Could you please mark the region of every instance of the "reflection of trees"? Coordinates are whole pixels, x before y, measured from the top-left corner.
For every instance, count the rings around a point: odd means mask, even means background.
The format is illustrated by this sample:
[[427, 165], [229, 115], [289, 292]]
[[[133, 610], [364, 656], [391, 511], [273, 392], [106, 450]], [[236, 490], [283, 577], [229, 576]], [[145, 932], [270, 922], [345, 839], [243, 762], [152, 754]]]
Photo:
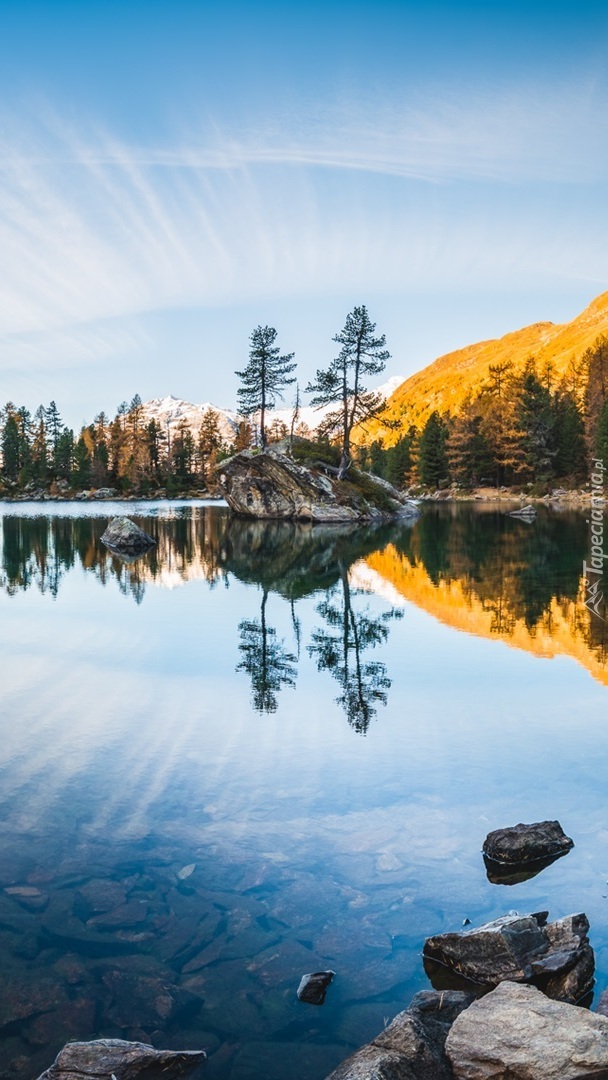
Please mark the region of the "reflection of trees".
[[343, 567], [339, 585], [333, 586], [325, 600], [318, 605], [317, 610], [326, 623], [327, 629], [317, 629], [312, 636], [313, 644], [308, 647], [309, 654], [314, 657], [319, 671], [329, 671], [339, 684], [341, 691], [336, 701], [345, 711], [349, 723], [358, 733], [365, 734], [374, 715], [378, 703], [385, 705], [391, 681], [386, 672], [386, 665], [378, 660], [362, 660], [364, 650], [382, 645], [388, 637], [388, 621], [402, 614], [394, 609], [374, 619], [367, 611], [355, 611], [347, 571]]
[[250, 676], [252, 689], [252, 705], [260, 713], [276, 712], [277, 707], [277, 695], [283, 686], [296, 687], [296, 657], [285, 649], [283, 642], [278, 640], [276, 629], [267, 625], [266, 618], [266, 608], [268, 591], [263, 591], [259, 620], [244, 620], [239, 623], [240, 640], [239, 650], [243, 657], [235, 670], [244, 671]]
[[79, 562], [82, 568], [104, 585], [114, 582], [122, 593], [140, 603], [150, 582], [174, 584], [197, 576], [212, 584], [226, 579], [224, 541], [227, 513], [184, 507], [176, 512], [173, 518], [161, 520], [149, 518], [141, 524], [156, 538], [157, 544], [145, 557], [135, 560], [122, 558], [109, 551], [99, 542], [108, 520], [102, 517], [56, 517], [43, 514], [33, 517], [5, 516], [2, 520], [2, 538], [0, 564], [0, 587], [11, 595], [34, 587], [45, 593], [57, 594], [65, 573]]

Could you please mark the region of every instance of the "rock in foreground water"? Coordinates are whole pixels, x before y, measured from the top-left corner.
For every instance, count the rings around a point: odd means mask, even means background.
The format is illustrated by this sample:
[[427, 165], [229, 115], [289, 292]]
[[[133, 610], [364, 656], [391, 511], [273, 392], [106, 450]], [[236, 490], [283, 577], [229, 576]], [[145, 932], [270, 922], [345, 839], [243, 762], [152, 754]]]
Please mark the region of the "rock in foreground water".
[[157, 542], [146, 533], [129, 518], [125, 516], [119, 516], [112, 519], [102, 536], [101, 541], [113, 551], [130, 555], [143, 554]]
[[158, 1050], [143, 1043], [109, 1039], [89, 1042], [76, 1042], [66, 1045], [49, 1069], [40, 1076], [38, 1080], [92, 1080], [93, 1076], [109, 1080], [113, 1075], [116, 1080], [154, 1080], [162, 1075], [163, 1080], [184, 1077], [198, 1065], [202, 1064], [206, 1057], [204, 1051], [180, 1051]]
[[430, 937], [425, 941], [423, 954], [426, 973], [437, 988], [460, 988], [462, 979], [481, 988], [495, 987], [502, 981], [533, 983], [549, 997], [572, 1003], [580, 1001], [592, 988], [594, 980], [594, 954], [587, 937], [589, 922], [584, 914], [570, 915], [547, 925], [547, 912], [526, 915], [508, 915], [477, 928]]
[[511, 866], [531, 863], [560, 856], [568, 853], [574, 845], [572, 839], [567, 837], [558, 821], [545, 821], [531, 824], [519, 824], [512, 827], [494, 830], [487, 835], [483, 845], [483, 855], [493, 861]]
[[331, 970], [305, 974], [301, 980], [297, 992], [297, 996], [300, 1001], [315, 1005], [322, 1005], [325, 1000], [327, 989], [334, 977], [335, 972]]
[[608, 1076], [608, 1018], [562, 1002], [552, 1001], [534, 987], [504, 982], [491, 993], [476, 1001], [456, 1018], [446, 1040], [446, 1052], [452, 1064], [455, 1080], [541, 1080], [605, 1080]]

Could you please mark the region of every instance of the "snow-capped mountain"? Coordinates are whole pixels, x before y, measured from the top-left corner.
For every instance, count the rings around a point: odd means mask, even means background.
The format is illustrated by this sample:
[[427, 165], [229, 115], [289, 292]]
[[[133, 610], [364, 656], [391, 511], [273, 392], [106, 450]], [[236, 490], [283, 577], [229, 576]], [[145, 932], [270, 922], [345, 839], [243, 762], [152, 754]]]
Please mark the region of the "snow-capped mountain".
[[220, 432], [223, 440], [229, 443], [233, 441], [238, 423], [238, 417], [236, 412], [218, 407], [211, 403], [194, 404], [170, 395], [163, 398], [154, 399], [144, 403], [143, 407], [144, 419], [148, 424], [153, 418], [163, 431], [176, 432], [179, 424], [184, 420], [194, 436], [197, 436], [204, 416], [208, 410], [212, 410], [217, 414]]
[[[209, 402], [201, 404], [194, 404], [170, 395], [163, 398], [153, 399], [143, 404], [143, 411], [145, 422], [150, 422], [153, 418], [165, 432], [174, 433], [181, 422], [185, 421], [195, 437], [197, 436], [205, 413], [212, 409], [217, 415], [222, 439], [228, 443], [233, 441], [240, 417], [236, 411], [219, 407]], [[325, 417], [336, 406], [316, 408], [305, 405], [300, 408], [299, 420], [313, 432]], [[266, 416], [266, 425], [269, 429], [274, 419], [281, 421], [290, 427], [293, 413], [293, 404], [279, 409], [269, 410]], [[393, 376], [376, 389], [387, 399], [405, 379], [401, 376]]]

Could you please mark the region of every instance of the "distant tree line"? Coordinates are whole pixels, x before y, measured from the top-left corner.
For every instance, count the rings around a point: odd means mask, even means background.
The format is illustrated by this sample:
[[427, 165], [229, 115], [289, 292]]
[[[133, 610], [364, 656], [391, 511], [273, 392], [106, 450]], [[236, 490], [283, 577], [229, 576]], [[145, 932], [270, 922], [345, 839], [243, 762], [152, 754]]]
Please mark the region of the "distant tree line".
[[[385, 400], [365, 385], [367, 378], [382, 373], [389, 355], [383, 335], [378, 336], [364, 305], [349, 313], [343, 330], [332, 339], [340, 345], [338, 356], [307, 385], [314, 406], [326, 408], [313, 437], [321, 445], [336, 445], [339, 477], [345, 475], [352, 461], [401, 487], [417, 485], [430, 489], [456, 484], [468, 489], [485, 483], [498, 486], [563, 484], [571, 487], [587, 480], [591, 456], [608, 459], [608, 338], [602, 336], [558, 379], [551, 363], [539, 368], [532, 356], [520, 370], [507, 361], [490, 365], [485, 383], [452, 415], [433, 411], [423, 426], [385, 421]], [[139, 395], [119, 405], [113, 418], [102, 412], [77, 433], [64, 424], [55, 401], [33, 413], [9, 401], [0, 412], [0, 481], [5, 490], [19, 491], [115, 488], [122, 493], [144, 494], [161, 489], [170, 494], [183, 490], [204, 490], [213, 484], [214, 468], [223, 457], [256, 445], [263, 450], [271, 442], [285, 441], [288, 452], [295, 435], [313, 438], [300, 418], [300, 393], [297, 383], [290, 424], [267, 418], [286, 388], [295, 383], [293, 353], [281, 354], [275, 328], [258, 326], [250, 337], [249, 364], [238, 374], [240, 419], [230, 439], [223, 436], [218, 412], [207, 408], [197, 432], [185, 420], [165, 426], [147, 417]], [[397, 430], [397, 438], [353, 446], [353, 430], [361, 431], [374, 418]]]

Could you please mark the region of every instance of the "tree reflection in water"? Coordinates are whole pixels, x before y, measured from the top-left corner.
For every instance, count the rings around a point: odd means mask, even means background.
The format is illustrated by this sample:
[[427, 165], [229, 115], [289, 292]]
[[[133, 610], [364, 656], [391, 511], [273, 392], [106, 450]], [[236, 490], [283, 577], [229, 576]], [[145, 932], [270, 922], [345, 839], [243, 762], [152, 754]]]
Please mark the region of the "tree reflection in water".
[[236, 667], [237, 671], [245, 671], [251, 679], [253, 709], [261, 713], [271, 713], [276, 711], [278, 706], [277, 695], [284, 686], [295, 687], [297, 672], [296, 664], [297, 658], [286, 650], [282, 641], [278, 641], [276, 629], [267, 625], [266, 610], [268, 591], [263, 591], [259, 620], [244, 620], [239, 623], [240, 642], [239, 651], [244, 657]]
[[325, 622], [328, 629], [320, 628], [314, 631], [308, 653], [316, 659], [318, 671], [329, 671], [339, 684], [341, 692], [335, 700], [345, 711], [349, 723], [359, 734], [365, 734], [376, 711], [376, 704], [387, 705], [387, 692], [391, 685], [384, 663], [378, 660], [362, 660], [364, 650], [379, 646], [387, 640], [389, 631], [388, 622], [403, 615], [399, 609], [392, 609], [373, 619], [368, 611], [355, 612], [351, 599], [359, 590], [351, 590], [347, 570], [341, 567], [340, 583], [333, 587], [316, 609]]

